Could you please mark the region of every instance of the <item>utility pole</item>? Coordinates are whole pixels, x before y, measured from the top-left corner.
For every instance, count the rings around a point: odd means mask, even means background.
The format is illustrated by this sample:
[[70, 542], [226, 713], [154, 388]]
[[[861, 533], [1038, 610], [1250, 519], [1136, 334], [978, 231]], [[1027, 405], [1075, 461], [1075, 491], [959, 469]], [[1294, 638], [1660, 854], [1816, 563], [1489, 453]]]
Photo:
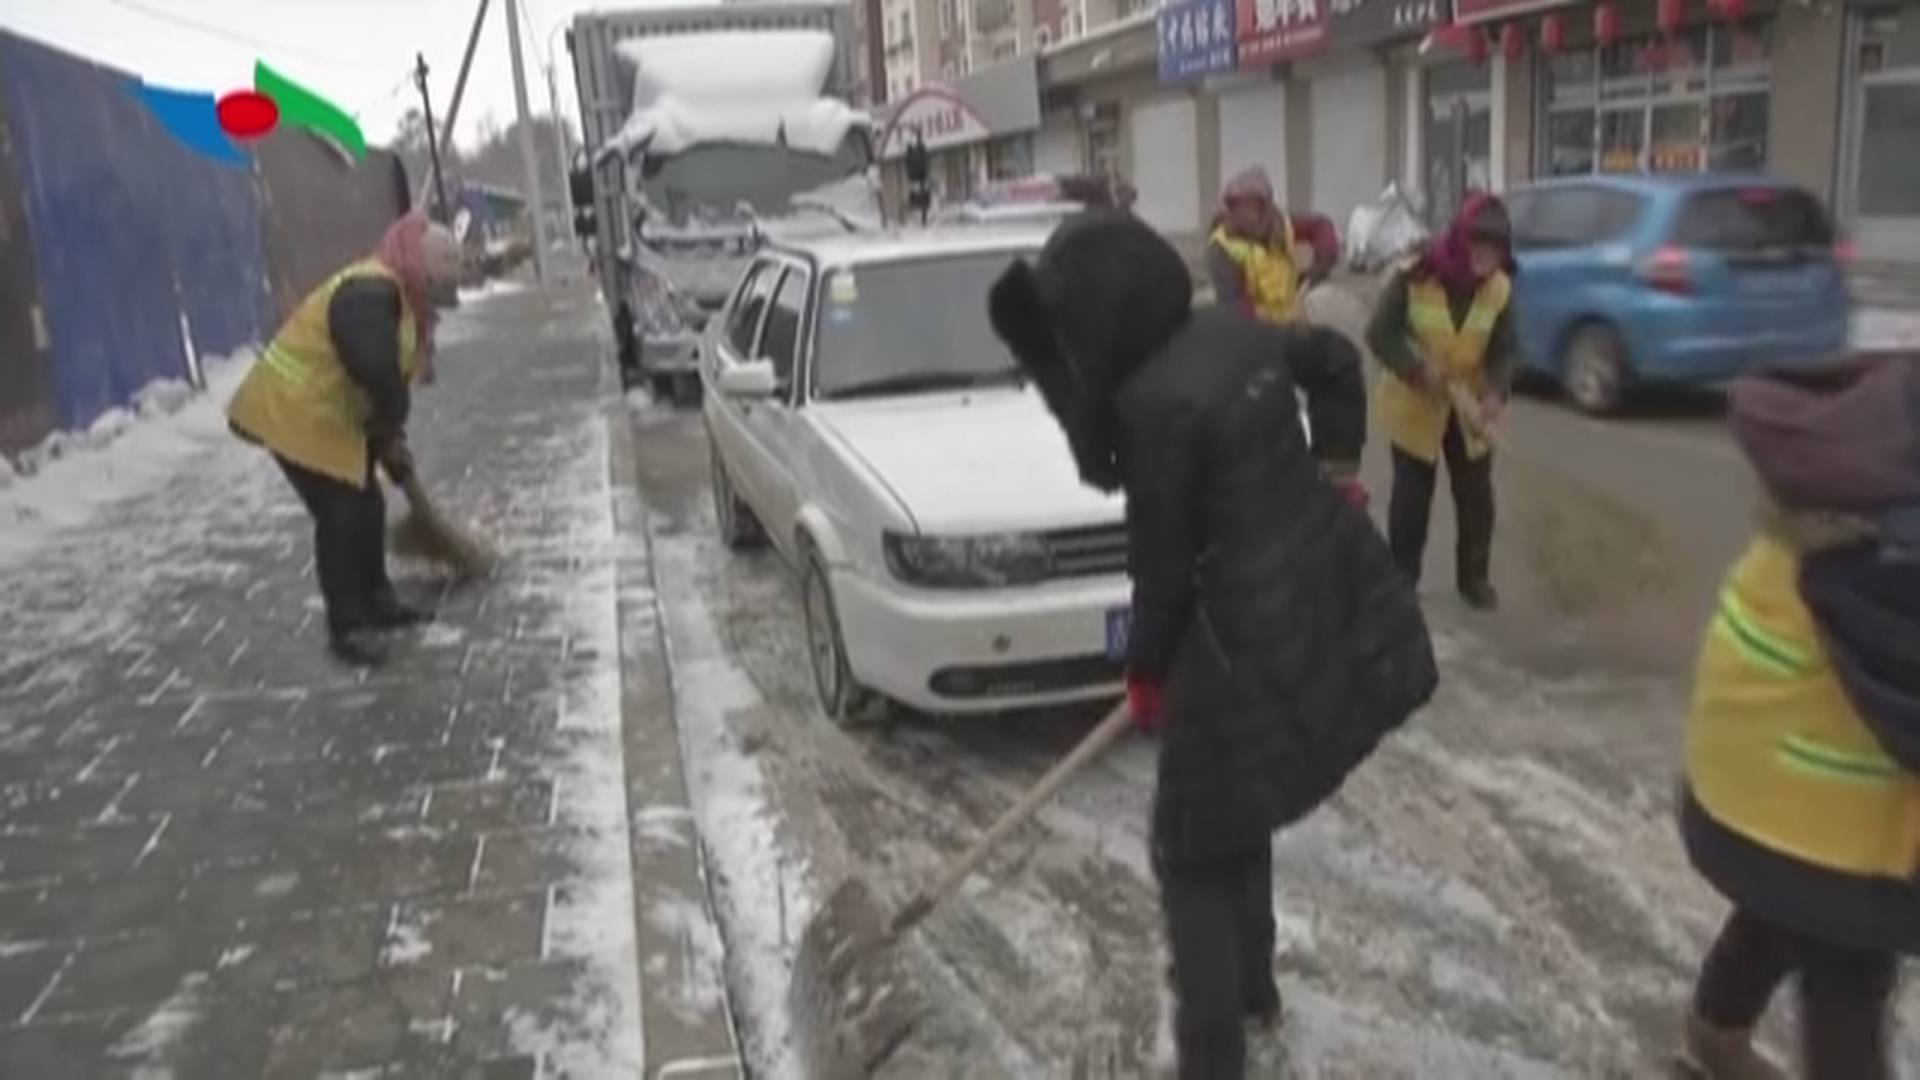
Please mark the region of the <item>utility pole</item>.
[[548, 277], [546, 266], [548, 257], [542, 188], [530, 118], [517, 7], [517, 0], [506, 0], [506, 19], [508, 26], [511, 62], [519, 124], [518, 137], [525, 175], [531, 217], [534, 267], [537, 279], [544, 282]]
[[[489, 0], [480, 0], [470, 31], [443, 128], [442, 141], [451, 146], [453, 129], [457, 121], [468, 78], [489, 4]], [[427, 193], [427, 186], [423, 183], [416, 201], [423, 201]], [[431, 117], [428, 124], [431, 131]]]
[[553, 36], [550, 32], [547, 44], [546, 74], [555, 157], [563, 196], [560, 201], [565, 208], [571, 209], [571, 201], [569, 181], [570, 161], [567, 153], [566, 122], [558, 106], [555, 70], [556, 62], [553, 46]]
[[431, 180], [435, 197], [429, 216], [434, 220], [444, 224], [448, 221], [448, 206], [427, 79], [428, 69], [423, 54], [417, 52], [414, 76], [422, 101], [430, 156]]

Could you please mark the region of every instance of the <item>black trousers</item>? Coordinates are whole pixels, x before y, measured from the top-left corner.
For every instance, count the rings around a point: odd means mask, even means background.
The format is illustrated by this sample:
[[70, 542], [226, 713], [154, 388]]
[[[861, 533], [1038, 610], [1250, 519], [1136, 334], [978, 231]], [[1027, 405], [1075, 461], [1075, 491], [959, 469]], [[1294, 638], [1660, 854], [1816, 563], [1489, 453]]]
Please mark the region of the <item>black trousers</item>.
[[1748, 1030], [1758, 1023], [1775, 993], [1789, 975], [1798, 975], [1802, 997], [1802, 1040], [1807, 1080], [1887, 1080], [1891, 1075], [1885, 1043], [1889, 1004], [1897, 982], [1897, 958], [1891, 954], [1850, 949], [1810, 939], [1737, 910], [1729, 918], [1706, 959], [1695, 994], [1695, 1010], [1712, 1026], [1730, 1030]]
[[385, 504], [380, 484], [373, 475], [373, 456], [370, 450], [367, 482], [359, 489], [276, 456], [276, 460], [314, 520], [314, 559], [330, 634], [336, 637], [369, 626], [380, 607], [393, 601], [395, 590], [385, 568], [386, 522]]
[[1275, 930], [1272, 906], [1272, 856], [1269, 842], [1220, 860], [1194, 864], [1171, 862], [1157, 852], [1155, 859], [1172, 958], [1172, 978], [1176, 1000], [1175, 1032], [1181, 1080], [1238, 1080], [1245, 1075], [1245, 1018], [1277, 1009], [1279, 1001], [1272, 970]]
[[[1456, 507], [1458, 542], [1456, 554], [1456, 583], [1463, 588], [1488, 582], [1495, 514], [1491, 454], [1475, 460], [1469, 457], [1460, 425], [1456, 417], [1450, 419], [1441, 445]], [[1420, 460], [1395, 446], [1392, 451], [1394, 475], [1389, 510], [1389, 542], [1397, 566], [1409, 580], [1417, 582], [1420, 578], [1438, 472], [1438, 466]]]

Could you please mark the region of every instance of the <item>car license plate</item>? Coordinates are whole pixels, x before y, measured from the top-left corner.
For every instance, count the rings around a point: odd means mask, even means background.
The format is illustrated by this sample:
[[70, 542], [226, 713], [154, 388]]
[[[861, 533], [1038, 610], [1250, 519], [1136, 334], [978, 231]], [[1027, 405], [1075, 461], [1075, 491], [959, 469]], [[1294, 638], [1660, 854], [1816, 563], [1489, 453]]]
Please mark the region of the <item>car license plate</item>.
[[1131, 623], [1130, 608], [1116, 608], [1108, 611], [1106, 617], [1106, 650], [1108, 659], [1117, 662], [1125, 660], [1128, 654]]

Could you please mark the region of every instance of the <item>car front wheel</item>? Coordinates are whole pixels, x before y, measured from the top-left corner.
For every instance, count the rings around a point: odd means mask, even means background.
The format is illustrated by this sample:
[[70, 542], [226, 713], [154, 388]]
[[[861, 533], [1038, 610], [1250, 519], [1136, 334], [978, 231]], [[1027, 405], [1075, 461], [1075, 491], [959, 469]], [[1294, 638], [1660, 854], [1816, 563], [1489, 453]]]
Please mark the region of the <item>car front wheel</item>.
[[1615, 329], [1602, 323], [1591, 323], [1579, 328], [1569, 340], [1564, 355], [1562, 382], [1569, 398], [1577, 408], [1591, 415], [1605, 415], [1617, 410], [1625, 393], [1630, 372], [1625, 344]]
[[885, 700], [860, 684], [852, 673], [826, 567], [817, 552], [809, 552], [803, 582], [803, 606], [809, 659], [817, 694], [823, 710], [830, 719], [843, 726], [867, 724], [883, 719], [887, 710]]

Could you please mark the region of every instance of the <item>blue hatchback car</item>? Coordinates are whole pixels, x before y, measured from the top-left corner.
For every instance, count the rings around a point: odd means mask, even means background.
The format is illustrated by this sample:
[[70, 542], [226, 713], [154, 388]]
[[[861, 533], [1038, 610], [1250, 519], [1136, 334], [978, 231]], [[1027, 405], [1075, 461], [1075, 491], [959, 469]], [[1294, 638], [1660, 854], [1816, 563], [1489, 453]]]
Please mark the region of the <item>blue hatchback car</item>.
[[1812, 363], [1846, 347], [1851, 307], [1845, 279], [1845, 252], [1819, 199], [1781, 180], [1759, 176], [1709, 175], [1597, 176], [1554, 180], [1525, 187], [1509, 195], [1518, 272], [1513, 301], [1519, 340], [1528, 368], [1557, 380], [1577, 407], [1596, 414], [1611, 411], [1636, 381], [1718, 385], [1750, 369]]

